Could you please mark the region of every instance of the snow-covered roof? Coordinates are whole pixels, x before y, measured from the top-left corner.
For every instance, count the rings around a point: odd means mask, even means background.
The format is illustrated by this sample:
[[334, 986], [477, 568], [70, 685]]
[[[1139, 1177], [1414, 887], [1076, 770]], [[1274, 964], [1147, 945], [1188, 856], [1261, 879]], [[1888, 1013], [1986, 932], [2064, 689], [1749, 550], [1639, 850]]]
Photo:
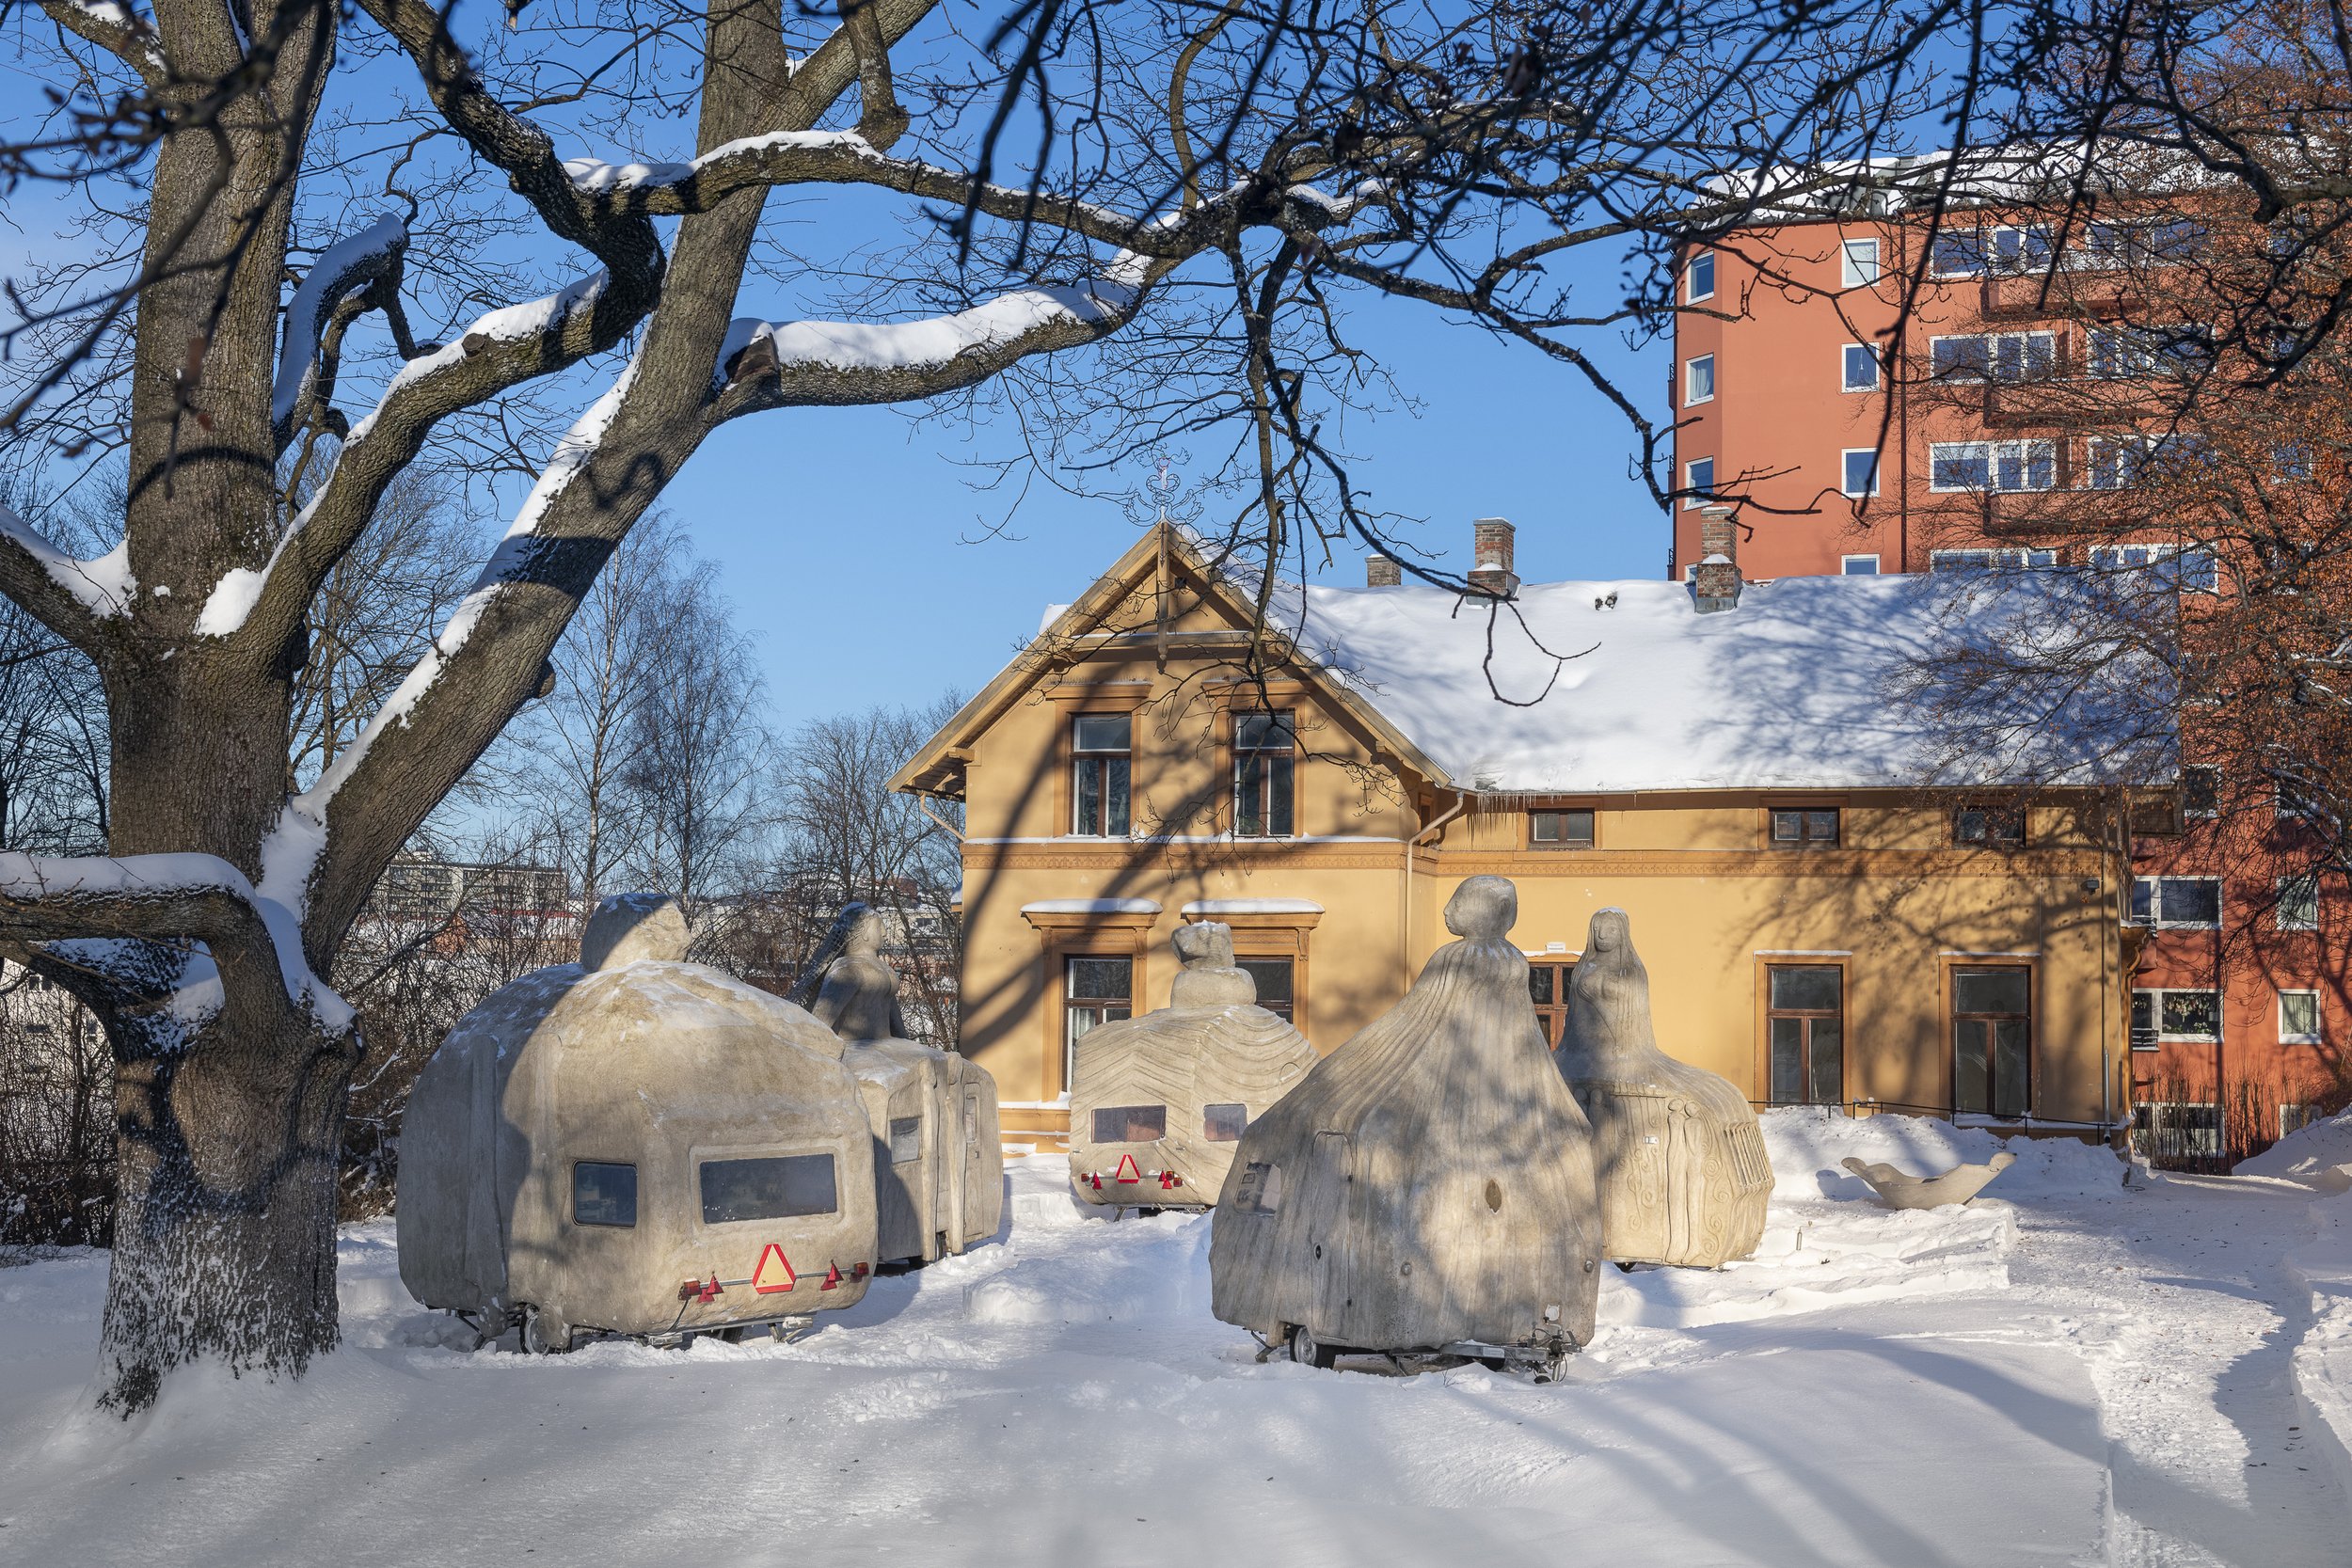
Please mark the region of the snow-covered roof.
[[1564, 794], [1682, 789], [1905, 787], [1931, 784], [2092, 784], [2169, 764], [2129, 739], [2145, 734], [2144, 673], [2120, 665], [2104, 679], [2068, 686], [2041, 711], [2002, 714], [1956, 710], [1935, 695], [1901, 697], [1954, 646], [2007, 642], [2052, 622], [2066, 586], [2054, 573], [1991, 575], [1967, 583], [1948, 576], [1805, 577], [1747, 586], [1734, 609], [1701, 615], [1687, 585], [1650, 580], [1527, 584], [1503, 607], [1427, 586], [1290, 589], [1299, 651], [1371, 706], [1461, 786], [1495, 793]]

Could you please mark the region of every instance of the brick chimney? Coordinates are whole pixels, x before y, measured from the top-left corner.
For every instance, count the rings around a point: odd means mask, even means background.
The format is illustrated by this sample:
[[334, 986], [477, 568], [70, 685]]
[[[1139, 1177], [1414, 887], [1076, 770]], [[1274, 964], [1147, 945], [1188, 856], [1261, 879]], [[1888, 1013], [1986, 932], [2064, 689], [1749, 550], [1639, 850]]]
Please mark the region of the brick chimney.
[[1365, 582], [1367, 587], [1395, 587], [1401, 584], [1401, 567], [1397, 562], [1383, 555], [1375, 554], [1365, 558]]
[[1711, 613], [1734, 609], [1740, 597], [1741, 581], [1737, 557], [1738, 526], [1736, 522], [1737, 508], [1729, 505], [1710, 505], [1701, 509], [1699, 561], [1693, 574], [1693, 594], [1698, 613]]
[[1514, 571], [1515, 527], [1504, 518], [1478, 518], [1473, 525], [1473, 567], [1467, 576], [1471, 591], [1504, 598], [1516, 592], [1520, 580]]

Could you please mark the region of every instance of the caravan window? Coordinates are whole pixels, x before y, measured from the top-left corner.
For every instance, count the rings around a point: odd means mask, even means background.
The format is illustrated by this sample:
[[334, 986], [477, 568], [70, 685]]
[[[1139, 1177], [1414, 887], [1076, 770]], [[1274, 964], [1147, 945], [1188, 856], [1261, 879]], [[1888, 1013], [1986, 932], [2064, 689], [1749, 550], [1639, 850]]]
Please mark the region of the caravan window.
[[716, 1224], [833, 1213], [838, 1209], [837, 1188], [832, 1153], [765, 1158], [705, 1161], [699, 1167], [703, 1222]]
[[894, 1164], [908, 1163], [919, 1158], [921, 1150], [921, 1117], [894, 1117], [890, 1123], [890, 1156]]
[[1248, 1105], [1240, 1103], [1207, 1104], [1203, 1109], [1203, 1136], [1207, 1142], [1231, 1142], [1239, 1140], [1248, 1122]]
[[1100, 1108], [1093, 1113], [1093, 1141], [1097, 1143], [1142, 1142], [1157, 1141], [1167, 1135], [1167, 1108], [1165, 1104]]
[[574, 1165], [574, 1224], [633, 1227], [636, 1222], [637, 1197], [637, 1167], [632, 1164], [576, 1162]]

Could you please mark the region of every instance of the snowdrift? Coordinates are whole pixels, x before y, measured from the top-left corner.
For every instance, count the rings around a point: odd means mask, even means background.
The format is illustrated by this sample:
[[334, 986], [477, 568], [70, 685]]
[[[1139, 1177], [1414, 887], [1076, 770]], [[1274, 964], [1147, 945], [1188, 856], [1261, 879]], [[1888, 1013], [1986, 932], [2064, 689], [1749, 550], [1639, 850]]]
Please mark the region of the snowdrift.
[[2298, 1182], [2324, 1194], [2339, 1194], [2352, 1188], [2352, 1111], [2307, 1126], [2274, 1143], [2269, 1148], [2234, 1165], [2234, 1175], [2275, 1177]]

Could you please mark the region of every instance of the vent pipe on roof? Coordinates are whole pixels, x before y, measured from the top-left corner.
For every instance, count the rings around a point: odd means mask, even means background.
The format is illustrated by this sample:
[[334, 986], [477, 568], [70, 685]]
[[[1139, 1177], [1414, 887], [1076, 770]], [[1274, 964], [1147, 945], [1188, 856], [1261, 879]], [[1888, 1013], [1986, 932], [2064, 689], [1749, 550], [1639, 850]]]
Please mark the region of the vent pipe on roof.
[[1475, 519], [1473, 526], [1473, 567], [1467, 577], [1471, 591], [1506, 598], [1516, 592], [1520, 580], [1514, 571], [1515, 528], [1509, 521], [1499, 517]]
[[1367, 558], [1365, 563], [1365, 582], [1367, 587], [1395, 587], [1401, 584], [1401, 566], [1397, 562], [1383, 555], [1375, 554]]
[[1737, 507], [1720, 504], [1701, 508], [1700, 560], [1694, 570], [1692, 583], [1695, 610], [1700, 613], [1712, 613], [1735, 609], [1741, 592], [1741, 578], [1737, 558], [1738, 540]]

